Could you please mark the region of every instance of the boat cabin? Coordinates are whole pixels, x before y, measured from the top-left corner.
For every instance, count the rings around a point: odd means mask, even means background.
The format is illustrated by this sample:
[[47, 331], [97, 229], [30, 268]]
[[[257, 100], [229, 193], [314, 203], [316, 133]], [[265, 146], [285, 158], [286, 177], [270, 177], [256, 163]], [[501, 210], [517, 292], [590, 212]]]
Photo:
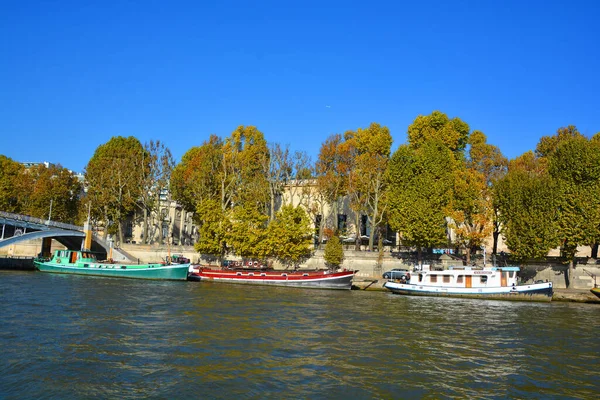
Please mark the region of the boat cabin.
[[481, 288], [490, 287], [507, 287], [517, 285], [517, 274], [520, 267], [487, 267], [483, 268], [469, 267], [451, 267], [446, 270], [431, 270], [428, 265], [421, 267], [416, 267], [410, 277], [409, 283], [417, 285], [443, 287]]
[[67, 250], [55, 250], [52, 260], [58, 263], [67, 263], [74, 264], [78, 261], [93, 262], [97, 262], [96, 254], [89, 251]]

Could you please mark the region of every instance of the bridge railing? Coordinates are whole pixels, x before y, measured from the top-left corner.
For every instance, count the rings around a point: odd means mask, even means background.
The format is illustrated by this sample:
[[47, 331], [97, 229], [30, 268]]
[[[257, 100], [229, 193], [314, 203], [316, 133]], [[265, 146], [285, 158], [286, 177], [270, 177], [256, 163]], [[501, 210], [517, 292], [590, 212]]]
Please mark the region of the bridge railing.
[[72, 230], [82, 231], [84, 227], [75, 225], [58, 222], [46, 220], [34, 217], [17, 214], [0, 211], [0, 218], [10, 219], [34, 224], [43, 225], [65, 229]]

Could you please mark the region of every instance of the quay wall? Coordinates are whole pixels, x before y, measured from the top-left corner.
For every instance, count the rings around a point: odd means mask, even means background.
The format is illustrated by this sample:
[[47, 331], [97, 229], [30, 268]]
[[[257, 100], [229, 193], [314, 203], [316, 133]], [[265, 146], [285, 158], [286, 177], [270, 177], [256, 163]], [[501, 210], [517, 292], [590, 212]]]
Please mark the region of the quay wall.
[[[351, 270], [357, 270], [355, 281], [370, 281], [382, 279], [383, 272], [396, 268], [411, 270], [415, 266], [416, 258], [414, 254], [385, 251], [380, 256], [379, 252], [357, 251], [346, 248], [344, 252], [345, 259], [341, 267]], [[165, 260], [168, 255], [180, 254], [190, 259], [192, 264], [217, 264], [216, 260], [201, 255], [194, 250], [193, 246], [179, 246], [126, 244], [121, 247], [131, 258], [140, 262], [156, 262]], [[524, 281], [531, 282], [540, 280], [553, 282], [554, 287], [558, 289], [567, 288], [568, 266], [557, 259], [550, 259], [546, 261], [534, 261], [519, 265], [522, 270], [520, 275]], [[600, 260], [585, 257], [577, 260], [570, 286], [573, 289], [588, 289], [594, 287], [595, 283], [600, 284]], [[17, 258], [19, 257], [32, 258], [41, 251], [41, 240], [34, 240], [0, 248], [0, 256]], [[433, 268], [447, 268], [451, 266], [463, 266], [462, 260], [448, 255], [430, 255], [424, 255], [423, 264], [429, 264]], [[302, 263], [299, 268], [307, 269], [322, 269], [326, 268], [322, 250], [316, 250], [311, 258]], [[52, 250], [65, 248], [57, 242], [52, 241]], [[284, 265], [274, 262], [273, 267], [277, 269], [286, 269]], [[497, 265], [515, 265], [505, 261]], [[480, 259], [476, 261], [480, 267], [484, 263]], [[231, 260], [241, 260], [241, 258], [226, 257]], [[489, 258], [485, 264], [491, 265]], [[32, 261], [22, 261], [26, 264]], [[595, 282], [593, 276], [597, 277]]]

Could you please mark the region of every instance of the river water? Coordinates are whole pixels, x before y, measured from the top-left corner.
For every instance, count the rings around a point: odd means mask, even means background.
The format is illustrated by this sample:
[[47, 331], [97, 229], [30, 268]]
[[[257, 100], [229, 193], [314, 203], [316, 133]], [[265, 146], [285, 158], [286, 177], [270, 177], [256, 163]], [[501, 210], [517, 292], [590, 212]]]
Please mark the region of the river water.
[[148, 398], [152, 399], [225, 398], [391, 399], [402, 398], [564, 398], [595, 399], [600, 389], [600, 341], [597, 335], [600, 307], [596, 304], [499, 302], [483, 300], [405, 297], [384, 292], [344, 291], [265, 287], [215, 283], [143, 281], [23, 272], [0, 271], [0, 399]]

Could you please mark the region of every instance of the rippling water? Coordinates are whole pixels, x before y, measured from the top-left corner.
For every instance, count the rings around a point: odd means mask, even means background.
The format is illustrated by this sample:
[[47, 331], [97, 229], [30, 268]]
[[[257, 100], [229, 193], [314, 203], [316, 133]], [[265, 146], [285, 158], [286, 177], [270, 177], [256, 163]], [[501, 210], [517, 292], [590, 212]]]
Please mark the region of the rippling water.
[[600, 342], [594, 332], [600, 313], [599, 305], [559, 303], [544, 304], [397, 296], [381, 292], [313, 290], [190, 282], [157, 282], [0, 271], [0, 399], [152, 398], [471, 398], [596, 398], [600, 385]]

